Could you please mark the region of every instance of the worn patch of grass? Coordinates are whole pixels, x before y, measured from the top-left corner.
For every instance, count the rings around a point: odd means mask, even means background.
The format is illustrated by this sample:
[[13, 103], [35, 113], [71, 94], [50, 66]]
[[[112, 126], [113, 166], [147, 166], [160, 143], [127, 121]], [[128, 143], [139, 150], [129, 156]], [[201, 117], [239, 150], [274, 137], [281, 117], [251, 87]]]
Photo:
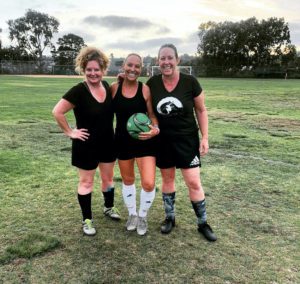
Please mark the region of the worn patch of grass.
[[4, 264], [14, 260], [18, 258], [25, 258], [29, 259], [36, 256], [40, 255], [55, 249], [61, 245], [58, 239], [54, 237], [50, 236], [45, 236], [41, 234], [37, 233], [29, 233], [29, 234], [17, 242], [7, 247], [5, 251], [4, 255], [0, 256], [0, 263]]
[[[99, 190], [99, 175], [96, 175], [93, 197], [93, 212], [98, 235], [91, 238], [82, 235], [81, 224], [81, 215], [76, 197], [77, 173], [70, 165], [70, 141], [62, 134], [51, 116], [51, 109], [61, 96], [80, 79], [30, 78], [19, 76], [0, 76], [0, 238], [0, 254], [2, 261], [0, 265], [0, 279], [5, 283], [233, 283], [299, 283], [299, 220], [300, 148], [299, 141], [300, 127], [299, 101], [300, 80], [258, 80], [204, 79], [200, 81], [205, 90], [210, 124], [210, 152], [202, 161], [201, 177], [206, 194], [209, 221], [219, 238], [215, 244], [208, 243], [197, 232], [195, 219], [186, 188], [179, 172], [176, 177], [177, 193], [176, 207], [177, 225], [171, 235], [162, 235], [158, 229], [164, 215], [161, 197], [161, 178], [157, 170], [157, 195], [148, 217], [149, 231], [145, 237], [140, 237], [135, 233], [128, 233], [125, 229], [127, 211], [123, 204], [119, 169], [115, 168], [116, 205], [124, 218], [119, 222], [113, 222], [102, 215], [103, 197]], [[70, 113], [69, 117], [71, 124], [75, 121]], [[137, 174], [137, 188], [141, 180]]]

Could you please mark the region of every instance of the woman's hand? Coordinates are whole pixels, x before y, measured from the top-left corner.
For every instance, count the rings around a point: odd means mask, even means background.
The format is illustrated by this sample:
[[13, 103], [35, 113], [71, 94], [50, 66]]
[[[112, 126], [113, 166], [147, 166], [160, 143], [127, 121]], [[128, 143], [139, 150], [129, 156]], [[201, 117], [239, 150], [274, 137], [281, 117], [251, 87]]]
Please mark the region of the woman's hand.
[[141, 132], [139, 135], [139, 139], [142, 140], [147, 140], [152, 138], [160, 133], [160, 130], [158, 126], [157, 125], [153, 126], [154, 125], [149, 125], [150, 131], [146, 132]]
[[78, 139], [84, 141], [88, 139], [90, 134], [88, 133], [88, 129], [83, 129], [85, 128], [79, 129], [75, 128], [67, 135], [72, 139]]
[[120, 83], [124, 81], [125, 77], [125, 72], [121, 73], [118, 73], [117, 78], [117, 82]]
[[203, 138], [202, 140], [201, 138], [200, 145], [200, 156], [204, 156], [208, 153], [209, 147], [208, 139], [207, 138]]

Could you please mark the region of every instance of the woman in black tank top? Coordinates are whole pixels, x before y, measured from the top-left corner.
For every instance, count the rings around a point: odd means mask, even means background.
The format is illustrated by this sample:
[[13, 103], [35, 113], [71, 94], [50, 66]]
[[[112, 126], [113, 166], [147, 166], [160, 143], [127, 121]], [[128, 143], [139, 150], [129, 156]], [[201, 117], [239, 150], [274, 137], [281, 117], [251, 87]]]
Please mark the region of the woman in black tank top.
[[[129, 54], [125, 60], [123, 65], [125, 76], [122, 82], [117, 82], [111, 85], [114, 111], [116, 114], [116, 132], [115, 130], [118, 162], [122, 179], [122, 193], [124, 202], [128, 209], [129, 217], [126, 225], [127, 231], [132, 231], [137, 230], [138, 235], [145, 235], [147, 231], [147, 213], [150, 208], [155, 197], [155, 169], [156, 139], [153, 137], [159, 134], [158, 123], [153, 111], [149, 87], [137, 80], [141, 73], [142, 61], [140, 56], [136, 54]], [[135, 139], [130, 136], [125, 128], [129, 117], [133, 114], [139, 112], [146, 113], [151, 120], [150, 131], [139, 134], [139, 139]], [[136, 195], [134, 165], [136, 161], [141, 177], [141, 181], [140, 208], [138, 213], [136, 207]]]

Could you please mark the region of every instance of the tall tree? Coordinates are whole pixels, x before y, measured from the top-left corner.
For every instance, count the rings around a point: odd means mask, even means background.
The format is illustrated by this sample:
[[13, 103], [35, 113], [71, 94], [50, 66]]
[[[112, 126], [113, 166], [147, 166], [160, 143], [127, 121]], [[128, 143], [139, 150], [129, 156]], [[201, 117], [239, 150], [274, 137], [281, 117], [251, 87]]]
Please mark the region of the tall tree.
[[74, 65], [75, 58], [79, 51], [82, 47], [86, 46], [84, 41], [81, 37], [71, 33], [70, 33], [58, 39], [57, 44], [58, 46], [56, 50], [55, 46], [52, 51], [51, 50], [56, 65]]
[[278, 19], [276, 18], [271, 18], [267, 20], [262, 20], [259, 26], [259, 39], [257, 36], [257, 41], [253, 51], [254, 51], [254, 57], [256, 60], [257, 65], [264, 66], [271, 65], [280, 58], [283, 54], [284, 48], [291, 43], [290, 38], [290, 34], [288, 24], [284, 22], [283, 18]]
[[288, 45], [284, 48], [283, 53], [281, 59], [281, 66], [286, 67], [284, 68], [293, 67], [297, 67], [297, 52], [296, 47], [297, 46], [289, 44], [291, 45]]
[[291, 49], [285, 49], [290, 43], [290, 35], [288, 25], [283, 18], [271, 18], [260, 22], [254, 17], [240, 22], [226, 22], [216, 23], [212, 22], [204, 23], [199, 26], [199, 33], [200, 43], [198, 46], [198, 52], [203, 58], [204, 63], [212, 68], [217, 66], [225, 70], [235, 69], [239, 70], [246, 66], [252, 67], [265, 66], [270, 66], [274, 64], [285, 54]]
[[59, 24], [58, 20], [51, 16], [47, 14], [32, 10], [28, 10], [23, 18], [21, 17], [15, 20], [10, 20], [7, 22], [9, 27], [9, 36], [12, 41], [16, 41], [18, 49], [22, 49], [36, 58], [38, 62], [40, 67], [42, 67], [43, 51], [48, 47], [50, 48], [54, 45], [50, 42], [54, 34], [58, 32], [58, 28]]

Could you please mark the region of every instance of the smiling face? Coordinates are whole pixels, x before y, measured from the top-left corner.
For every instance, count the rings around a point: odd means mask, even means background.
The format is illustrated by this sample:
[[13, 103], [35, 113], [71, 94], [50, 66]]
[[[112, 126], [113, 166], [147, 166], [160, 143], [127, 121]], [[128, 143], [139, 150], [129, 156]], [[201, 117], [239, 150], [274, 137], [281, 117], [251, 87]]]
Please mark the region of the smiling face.
[[159, 54], [158, 63], [160, 67], [161, 73], [165, 76], [171, 76], [176, 72], [176, 68], [179, 62], [179, 60], [177, 57], [175, 52], [172, 48], [168, 47], [164, 47], [160, 49]]
[[87, 82], [93, 85], [95, 85], [99, 84], [102, 79], [104, 73], [100, 67], [99, 63], [95, 60], [90, 60], [92, 61], [88, 61], [88, 62], [85, 69], [84, 68], [84, 72]]
[[133, 54], [130, 54], [125, 60], [123, 67], [125, 74], [125, 79], [130, 80], [128, 81], [133, 81], [137, 80], [141, 73], [142, 69], [142, 62], [141, 58], [137, 55]]

